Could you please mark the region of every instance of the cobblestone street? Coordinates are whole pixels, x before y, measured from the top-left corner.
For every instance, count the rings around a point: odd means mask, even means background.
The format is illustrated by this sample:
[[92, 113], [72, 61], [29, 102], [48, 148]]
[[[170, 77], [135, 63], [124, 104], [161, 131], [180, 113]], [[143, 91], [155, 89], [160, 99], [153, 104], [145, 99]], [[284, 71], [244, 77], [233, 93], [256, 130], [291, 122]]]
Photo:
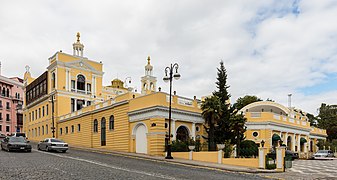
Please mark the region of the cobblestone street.
[[0, 179], [6, 180], [17, 179], [101, 179], [185, 179], [264, 179], [260, 176], [251, 174], [236, 173], [210, 169], [200, 168], [186, 165], [182, 165], [152, 160], [147, 160], [123, 156], [76, 150], [72, 149], [65, 153], [48, 152], [33, 150], [32, 153], [25, 153], [0, 151]]
[[337, 179], [337, 161], [336, 159], [334, 160], [297, 160], [293, 161], [293, 167], [289, 169], [287, 169], [285, 173], [280, 173], [268, 174], [271, 176], [277, 178], [288, 179], [293, 180], [304, 179], [302, 180], [321, 179]]

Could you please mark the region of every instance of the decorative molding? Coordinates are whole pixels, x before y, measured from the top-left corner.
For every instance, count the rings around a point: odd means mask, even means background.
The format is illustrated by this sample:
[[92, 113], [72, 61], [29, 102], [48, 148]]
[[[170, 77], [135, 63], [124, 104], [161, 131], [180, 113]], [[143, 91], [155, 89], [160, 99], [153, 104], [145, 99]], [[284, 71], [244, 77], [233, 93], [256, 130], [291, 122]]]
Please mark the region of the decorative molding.
[[[160, 106], [153, 106], [155, 107], [146, 108], [139, 110], [133, 111], [128, 113], [129, 117], [129, 122], [135, 122], [147, 119], [154, 118], [164, 118], [168, 119], [168, 115], [169, 109], [168, 107]], [[204, 119], [202, 117], [200, 113], [192, 112], [183, 110], [173, 109], [172, 108], [172, 112], [171, 116], [172, 120], [178, 120], [195, 123], [204, 123]]]
[[272, 122], [266, 121], [268, 122], [247, 122], [246, 125], [247, 129], [251, 130], [264, 129], [274, 130], [283, 132], [292, 133], [296, 134], [309, 135], [310, 131], [310, 128], [306, 129], [307, 128], [303, 128], [292, 126], [286, 125], [278, 123]]

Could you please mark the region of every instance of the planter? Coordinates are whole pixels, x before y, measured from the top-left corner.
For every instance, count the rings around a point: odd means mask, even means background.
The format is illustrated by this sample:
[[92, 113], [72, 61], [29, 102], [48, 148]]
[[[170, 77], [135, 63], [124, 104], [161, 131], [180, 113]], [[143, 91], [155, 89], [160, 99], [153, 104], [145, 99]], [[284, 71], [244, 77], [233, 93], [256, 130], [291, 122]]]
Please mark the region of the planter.
[[188, 146], [189, 150], [192, 151], [195, 149], [195, 146]]
[[219, 150], [221, 150], [225, 148], [225, 144], [217, 144], [218, 151]]

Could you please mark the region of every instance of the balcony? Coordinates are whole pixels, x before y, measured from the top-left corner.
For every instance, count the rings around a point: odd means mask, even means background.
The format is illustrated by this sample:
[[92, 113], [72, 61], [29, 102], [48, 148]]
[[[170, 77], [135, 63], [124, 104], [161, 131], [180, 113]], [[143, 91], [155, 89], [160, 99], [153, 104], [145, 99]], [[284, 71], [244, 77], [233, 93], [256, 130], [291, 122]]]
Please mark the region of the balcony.
[[270, 121], [285, 124], [294, 126], [309, 127], [310, 127], [310, 123], [304, 120], [295, 119], [284, 115], [278, 114], [271, 112], [246, 112], [246, 114], [245, 115], [248, 120], [246, 121], [255, 122], [265, 122]]
[[72, 87], [71, 92], [75, 92], [78, 93], [91, 95], [91, 91], [89, 91], [74, 89]]

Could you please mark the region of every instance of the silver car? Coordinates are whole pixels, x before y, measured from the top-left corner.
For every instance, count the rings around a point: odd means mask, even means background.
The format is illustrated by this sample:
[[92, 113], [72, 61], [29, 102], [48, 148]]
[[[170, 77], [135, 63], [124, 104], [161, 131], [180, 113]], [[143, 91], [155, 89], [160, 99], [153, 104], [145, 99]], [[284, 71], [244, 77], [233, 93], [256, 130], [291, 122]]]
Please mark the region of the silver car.
[[313, 159], [333, 159], [334, 157], [334, 153], [330, 150], [321, 150], [317, 151], [313, 156]]
[[64, 153], [69, 149], [68, 144], [61, 140], [54, 138], [47, 138], [38, 143], [37, 148], [38, 150], [53, 151], [59, 151]]

